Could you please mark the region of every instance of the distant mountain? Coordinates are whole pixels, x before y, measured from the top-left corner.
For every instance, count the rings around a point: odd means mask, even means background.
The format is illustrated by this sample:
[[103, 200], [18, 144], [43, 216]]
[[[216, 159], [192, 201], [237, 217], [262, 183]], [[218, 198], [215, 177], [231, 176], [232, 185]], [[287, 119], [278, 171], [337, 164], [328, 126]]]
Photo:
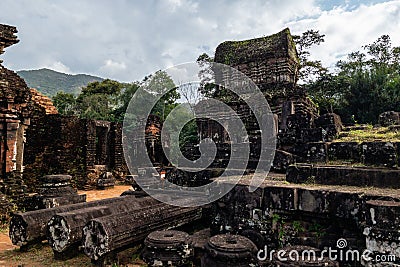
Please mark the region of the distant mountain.
[[43, 68], [38, 70], [22, 70], [17, 72], [26, 82], [30, 88], [35, 88], [44, 94], [50, 97], [54, 95], [59, 91], [63, 91], [69, 93], [78, 94], [82, 88], [91, 82], [105, 80], [99, 77], [83, 74], [77, 74], [75, 75], [67, 74]]

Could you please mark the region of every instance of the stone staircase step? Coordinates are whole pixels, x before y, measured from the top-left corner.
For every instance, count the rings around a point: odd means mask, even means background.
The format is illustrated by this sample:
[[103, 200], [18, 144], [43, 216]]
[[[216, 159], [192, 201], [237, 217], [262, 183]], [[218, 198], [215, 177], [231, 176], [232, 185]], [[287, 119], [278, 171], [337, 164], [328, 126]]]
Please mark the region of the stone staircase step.
[[286, 181], [299, 184], [300, 183], [318, 184], [329, 185], [344, 185], [364, 187], [391, 188], [400, 189], [400, 170], [396, 169], [365, 167], [334, 166], [328, 165], [297, 164], [296, 164], [288, 167], [286, 175]]

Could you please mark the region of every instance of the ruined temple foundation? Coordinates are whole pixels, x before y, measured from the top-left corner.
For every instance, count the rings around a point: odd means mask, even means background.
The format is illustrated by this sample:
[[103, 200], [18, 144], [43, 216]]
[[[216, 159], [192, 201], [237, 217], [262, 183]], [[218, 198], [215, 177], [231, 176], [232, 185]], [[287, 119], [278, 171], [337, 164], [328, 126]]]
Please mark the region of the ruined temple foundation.
[[181, 231], [173, 230], [168, 230], [164, 231], [156, 231], [149, 234], [146, 238], [144, 242], [145, 247], [142, 253], [142, 257], [145, 262], [150, 266], [186, 266], [189, 262], [193, 256], [194, 252], [190, 235], [185, 232]]
[[70, 182], [72, 178], [70, 175], [45, 175], [41, 180], [41, 185], [38, 189], [38, 193], [26, 199], [26, 204], [25, 205], [28, 210], [46, 209], [64, 205], [79, 203], [86, 201], [86, 194], [78, 195], [77, 190], [72, 187]]
[[[291, 184], [285, 181], [285, 176], [271, 173], [262, 186], [253, 192], [249, 192], [248, 187], [252, 175], [243, 178], [233, 190], [215, 203], [215, 213], [210, 217], [214, 218], [211, 224], [213, 233], [229, 232], [242, 234], [251, 233], [248, 237], [256, 244], [266, 245], [270, 249], [277, 249], [282, 246], [311, 246], [321, 250], [327, 247], [336, 248], [338, 240], [345, 239], [346, 245], [345, 249], [363, 251], [367, 249], [371, 251], [371, 255], [390, 255], [395, 258], [385, 263], [358, 261], [349, 262], [350, 266], [387, 266], [398, 266], [400, 262], [399, 220], [400, 214], [400, 200], [398, 189], [340, 185], [340, 177], [337, 181], [337, 185], [333, 184], [327, 185], [317, 184], [312, 181], [300, 184]], [[338, 266], [330, 262], [328, 266]], [[297, 265], [281, 265], [285, 266], [299, 266]]]
[[201, 266], [204, 267], [212, 266], [219, 267], [234, 266], [243, 267], [254, 266], [258, 266], [258, 262], [256, 258], [257, 248], [252, 241], [245, 237], [244, 236], [227, 234], [220, 234], [222, 235], [217, 235], [210, 238], [205, 246], [206, 252], [203, 257], [201, 262]]

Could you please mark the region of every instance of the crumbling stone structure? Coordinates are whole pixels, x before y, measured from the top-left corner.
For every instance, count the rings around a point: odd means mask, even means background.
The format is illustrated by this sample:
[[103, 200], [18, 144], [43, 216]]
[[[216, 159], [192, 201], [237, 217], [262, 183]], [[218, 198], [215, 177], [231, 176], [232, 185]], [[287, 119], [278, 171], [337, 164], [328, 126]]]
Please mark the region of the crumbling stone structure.
[[[272, 169], [276, 171], [285, 172], [287, 167], [294, 162], [306, 160], [313, 143], [323, 143], [331, 140], [341, 129], [341, 121], [339, 116], [335, 114], [325, 114], [319, 118], [317, 108], [307, 96], [303, 88], [297, 85], [299, 62], [294, 41], [288, 28], [278, 33], [265, 37], [242, 41], [228, 41], [221, 44], [217, 47], [214, 62], [226, 64], [242, 72], [253, 80], [268, 101], [274, 116], [275, 129], [278, 143], [278, 148]], [[262, 166], [269, 163], [258, 162], [261, 146], [261, 140], [257, 121], [245, 102], [223, 88], [218, 86], [215, 96], [231, 107], [238, 114], [245, 125], [249, 138], [251, 154], [247, 167], [248, 171], [254, 170], [258, 164]], [[230, 156], [229, 145], [229, 136], [221, 125], [212, 120], [199, 119], [197, 122], [201, 139], [207, 137], [212, 138], [218, 147], [217, 158], [211, 166], [213, 168], [226, 168]], [[223, 77], [229, 77], [230, 73], [222, 73]], [[217, 110], [212, 110], [213, 114], [222, 113]], [[319, 160], [321, 155], [314, 155]]]
[[[1, 168], [1, 175], [3, 179], [6, 178], [6, 175], [14, 171], [18, 172], [22, 172], [23, 145], [24, 141], [24, 133], [26, 128], [29, 124], [29, 116], [30, 114], [28, 104], [30, 102], [31, 98], [30, 90], [23, 79], [18, 76], [15, 72], [11, 71], [0, 65], [0, 75], [1, 79], [0, 88], [1, 118], [0, 126], [2, 139], [0, 156]], [[15, 27], [4, 25], [0, 25], [0, 53], [3, 54], [3, 49], [18, 42], [15, 34], [17, 31]]]
[[384, 112], [379, 115], [378, 121], [380, 125], [384, 126], [399, 125], [400, 123], [400, 114], [399, 112], [391, 111], [386, 111], [388, 112]]
[[[360, 257], [349, 260], [337, 258], [340, 263], [349, 266], [397, 266], [400, 262], [399, 223], [399, 203], [398, 189], [391, 189], [364, 187], [351, 187], [341, 185], [343, 180], [351, 181], [352, 177], [341, 176], [330, 180], [328, 185], [321, 185], [320, 180], [299, 184], [291, 184], [290, 175], [284, 182], [275, 177], [275, 181], [267, 180], [255, 192], [249, 192], [248, 186], [251, 177], [245, 178], [230, 192], [214, 204], [214, 213], [209, 217], [212, 218], [211, 229], [214, 234], [227, 232], [246, 236], [250, 239], [262, 250], [266, 245], [269, 251], [287, 246], [311, 246], [321, 250], [328, 247], [336, 249], [338, 240], [345, 240], [345, 250], [357, 250], [361, 253], [367, 249], [371, 252], [371, 261], [363, 261]], [[386, 263], [375, 261], [374, 255], [384, 255]], [[263, 263], [268, 263], [268, 256]], [[320, 265], [324, 266], [338, 266], [336, 265]]]
[[228, 41], [221, 44], [217, 47], [215, 55], [215, 62], [226, 64], [242, 72], [247, 76], [251, 78], [264, 94], [268, 101], [273, 113], [278, 115], [278, 130], [288, 130], [288, 120], [291, 115], [305, 119], [300, 126], [304, 128], [313, 123], [313, 119], [317, 116], [317, 111], [315, 106], [306, 96], [304, 91], [296, 85], [298, 77], [299, 61], [296, 50], [295, 44], [288, 28], [287, 28], [273, 35], [260, 38], [242, 41]]
[[[29, 114], [30, 116], [30, 108], [29, 103], [31, 99], [30, 91], [23, 79], [14, 72], [6, 68], [0, 64], [0, 172], [1, 180], [0, 184], [1, 190], [1, 194], [5, 194], [12, 197], [18, 203], [23, 200], [25, 189], [21, 175], [23, 168], [24, 145], [25, 139], [25, 131], [30, 123]], [[4, 53], [4, 49], [18, 42], [16, 35], [17, 31], [15, 27], [6, 25], [0, 24], [0, 54]]]
[[[133, 151], [139, 155], [139, 153], [142, 153], [147, 150], [147, 154], [143, 157], [149, 157], [154, 166], [158, 167], [164, 167], [168, 165], [168, 161], [164, 153], [163, 149], [168, 149], [169, 145], [167, 142], [163, 147], [161, 140], [162, 123], [159, 117], [155, 115], [149, 115], [149, 118], [142, 119], [137, 121], [138, 125], [134, 128], [139, 130], [133, 130], [129, 132], [129, 137], [132, 142]], [[140, 135], [138, 135], [138, 131], [144, 127], [145, 128], [145, 132], [144, 136]], [[146, 146], [145, 148], [140, 147], [143, 142], [143, 137], [144, 137]], [[136, 166], [139, 167], [144, 167], [142, 166]], [[168, 142], [168, 140], [165, 141]]]
[[165, 231], [156, 231], [149, 234], [146, 238], [144, 242], [145, 247], [142, 253], [142, 257], [146, 263], [150, 266], [187, 266], [194, 254], [191, 238], [186, 232], [174, 230], [167, 230]]
[[[45, 175], [54, 174], [67, 174], [72, 176], [71, 184], [75, 187], [88, 188], [96, 186], [99, 176], [108, 170], [117, 178], [121, 178], [128, 173], [123, 154], [122, 141], [122, 124], [102, 121], [84, 120], [71, 116], [63, 116], [59, 114], [49, 98], [43, 95], [35, 89], [29, 89], [25, 82], [14, 72], [7, 69], [0, 64], [0, 173], [1, 179], [0, 184], [1, 192], [12, 197], [18, 203], [24, 203], [24, 194], [28, 191], [37, 192], [39, 185], [46, 181], [40, 181]], [[18, 42], [16, 35], [17, 31], [15, 27], [0, 24], [0, 53], [3, 53], [5, 48]], [[103, 185], [110, 185], [113, 179], [109, 178]], [[12, 206], [4, 202], [3, 208]], [[4, 214], [8, 213], [4, 209]]]
[[244, 267], [251, 266], [258, 266], [256, 256], [257, 248], [253, 242], [249, 239], [243, 236], [237, 235], [226, 234], [222, 235], [216, 235], [210, 238], [205, 246], [206, 252], [202, 259], [201, 264], [202, 267], [213, 266], [217, 267], [232, 266]]
[[[211, 232], [215, 234], [226, 233], [239, 234], [249, 237], [261, 250], [265, 244], [271, 249], [294, 246], [310, 246], [320, 249], [330, 246], [334, 247], [339, 239], [345, 237], [348, 242], [347, 249], [369, 250], [374, 254], [395, 255], [395, 260], [388, 263], [370, 262], [346, 262], [340, 259], [340, 264], [348, 264], [353, 266], [397, 266], [400, 262], [398, 234], [399, 226], [387, 225], [389, 221], [397, 222], [399, 197], [398, 145], [394, 142], [332, 142], [334, 138], [343, 128], [340, 117], [335, 114], [326, 114], [319, 116], [315, 107], [300, 87], [296, 85], [296, 71], [298, 66], [293, 42], [284, 42], [291, 39], [289, 31], [285, 30], [279, 34], [268, 37], [240, 42], [225, 42], [218, 47], [215, 57], [216, 62], [228, 64], [248, 74], [265, 94], [276, 117], [278, 143], [273, 170], [283, 172], [287, 175], [271, 174], [260, 188], [250, 193], [248, 187], [251, 176], [245, 178], [230, 192], [213, 205]], [[217, 143], [224, 143], [225, 134], [222, 128], [202, 120], [199, 127], [203, 138], [217, 136], [222, 138], [215, 140], [219, 151], [227, 148]], [[325, 163], [343, 160], [364, 165], [358, 168], [351, 166], [330, 166]], [[338, 266], [338, 262], [304, 263], [304, 266]], [[221, 99], [239, 114], [244, 114], [240, 109], [235, 109], [235, 102], [221, 95]], [[300, 266], [295, 263], [283, 263], [276, 260], [267, 264], [286, 266]], [[272, 52], [266, 44], [269, 37], [273, 41]], [[291, 165], [296, 162], [313, 163]], [[282, 64], [283, 68], [277, 68], [278, 62]], [[249, 138], [250, 143], [254, 143], [256, 139]], [[369, 165], [378, 165], [382, 167], [378, 168]], [[267, 67], [262, 64], [274, 64]], [[245, 121], [250, 118], [240, 117]], [[274, 61], [275, 57], [283, 59]]]
[[25, 205], [24, 205], [27, 210], [33, 210], [50, 208], [65, 205], [83, 202], [87, 201], [86, 200], [86, 194], [79, 195], [76, 189], [71, 186], [70, 182], [72, 178], [70, 175], [58, 175], [45, 175], [41, 180], [42, 183], [38, 189], [38, 193], [26, 198]]

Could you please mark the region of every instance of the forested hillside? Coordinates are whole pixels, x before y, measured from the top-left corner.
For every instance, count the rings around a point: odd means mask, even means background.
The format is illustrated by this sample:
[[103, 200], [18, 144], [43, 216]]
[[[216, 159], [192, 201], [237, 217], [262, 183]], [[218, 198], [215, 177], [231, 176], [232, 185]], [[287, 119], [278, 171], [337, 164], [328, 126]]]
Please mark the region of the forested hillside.
[[57, 72], [49, 69], [45, 69], [33, 70], [23, 70], [16, 72], [25, 80], [29, 87], [38, 89], [42, 93], [48, 96], [53, 96], [57, 94], [57, 92], [62, 91], [66, 93], [78, 94], [83, 86], [84, 87], [91, 82], [105, 80], [102, 78], [85, 74], [78, 74], [74, 75]]

